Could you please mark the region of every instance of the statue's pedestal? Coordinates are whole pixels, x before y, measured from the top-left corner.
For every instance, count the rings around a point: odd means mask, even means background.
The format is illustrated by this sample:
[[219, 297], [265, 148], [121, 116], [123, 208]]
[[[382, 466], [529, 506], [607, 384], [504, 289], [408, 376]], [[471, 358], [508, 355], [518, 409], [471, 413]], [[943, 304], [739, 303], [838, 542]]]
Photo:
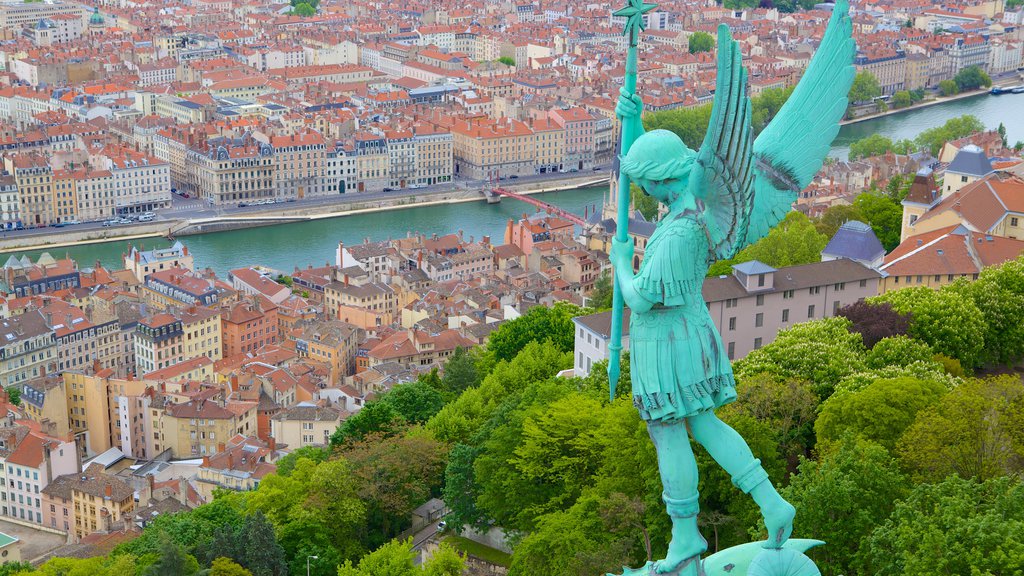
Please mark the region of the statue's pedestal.
[[654, 570], [654, 562], [649, 562], [641, 568], [633, 569], [625, 568], [621, 576], [820, 576], [820, 571], [811, 560], [802, 553], [825, 542], [809, 539], [788, 539], [782, 549], [764, 549], [764, 541], [744, 544], [725, 549], [703, 559], [700, 566], [686, 566], [679, 570], [666, 573], [659, 573]]

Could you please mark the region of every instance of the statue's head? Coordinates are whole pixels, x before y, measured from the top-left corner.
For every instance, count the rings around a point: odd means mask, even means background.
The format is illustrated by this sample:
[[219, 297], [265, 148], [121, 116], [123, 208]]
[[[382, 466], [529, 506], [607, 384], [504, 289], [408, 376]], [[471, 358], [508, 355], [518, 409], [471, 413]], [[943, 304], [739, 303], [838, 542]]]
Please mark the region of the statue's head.
[[670, 204], [683, 194], [688, 193], [690, 173], [697, 153], [687, 147], [679, 137], [671, 131], [659, 129], [648, 132], [634, 142], [620, 164], [620, 174], [628, 177], [645, 192], [665, 204]]

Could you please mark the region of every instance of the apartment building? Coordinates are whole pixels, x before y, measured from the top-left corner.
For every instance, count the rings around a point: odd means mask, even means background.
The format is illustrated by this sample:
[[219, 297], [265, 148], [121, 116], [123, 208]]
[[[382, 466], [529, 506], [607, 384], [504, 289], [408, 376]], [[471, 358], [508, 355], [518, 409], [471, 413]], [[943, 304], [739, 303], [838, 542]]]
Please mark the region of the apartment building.
[[211, 306], [217, 303], [220, 298], [220, 293], [215, 282], [194, 275], [182, 268], [170, 268], [165, 270], [150, 272], [145, 280], [145, 284], [139, 288], [140, 295], [145, 302], [156, 310], [164, 310], [174, 307], [203, 306]]
[[145, 374], [174, 365], [186, 359], [183, 349], [183, 339], [184, 333], [181, 320], [170, 314], [161, 313], [140, 320], [137, 326], [134, 341], [134, 350], [136, 362], [136, 373]]
[[57, 368], [58, 372], [71, 371], [82, 371], [94, 368], [113, 368], [121, 361], [119, 348], [120, 328], [116, 321], [112, 320], [94, 324], [80, 308], [58, 300], [49, 300], [39, 309], [47, 323], [54, 332], [57, 348]]
[[194, 259], [188, 248], [179, 241], [175, 241], [173, 245], [167, 248], [159, 249], [145, 250], [140, 246], [129, 245], [129, 250], [122, 258], [124, 269], [131, 271], [139, 282], [145, 282], [150, 273], [174, 269], [179, 269], [185, 274], [194, 272]]
[[20, 259], [10, 256], [0, 271], [0, 292], [15, 297], [23, 297], [43, 294], [60, 290], [76, 288], [81, 285], [81, 274], [74, 260], [68, 258], [56, 260], [47, 252], [43, 252], [34, 264], [26, 255]]
[[299, 199], [322, 196], [329, 193], [324, 180], [327, 157], [327, 147], [324, 138], [315, 131], [308, 130], [289, 135], [270, 137], [270, 143], [274, 151], [274, 186], [276, 199]]
[[275, 198], [275, 170], [277, 166], [273, 147], [269, 144], [246, 141], [233, 142], [226, 139], [209, 141], [204, 149], [190, 149], [186, 155], [187, 176], [189, 183], [188, 189], [194, 191], [198, 197], [211, 201], [215, 205], [236, 204], [240, 202]]
[[313, 320], [297, 325], [288, 338], [294, 342], [295, 353], [301, 358], [306, 358], [327, 364], [331, 369], [329, 379], [332, 384], [337, 385], [344, 383], [343, 378], [355, 372], [355, 360], [362, 333], [356, 326], [339, 320]]
[[282, 410], [271, 418], [271, 434], [278, 446], [286, 446], [291, 450], [309, 446], [325, 446], [329, 444], [330, 437], [348, 414], [337, 408], [326, 406], [320, 406], [307, 402], [301, 402], [293, 406]]
[[275, 454], [275, 449], [255, 437], [239, 435], [233, 438], [217, 452], [203, 457], [203, 462], [198, 471], [196, 485], [199, 494], [208, 502], [213, 500], [215, 490], [222, 489], [241, 491], [255, 490], [265, 476], [276, 471], [276, 466], [270, 463]]
[[365, 329], [377, 328], [391, 323], [397, 311], [397, 296], [391, 287], [383, 283], [369, 282], [358, 284], [347, 279], [342, 282], [332, 282], [325, 287], [324, 296], [324, 312], [329, 319], [338, 319]]
[[215, 361], [220, 360], [223, 356], [223, 347], [222, 314], [220, 310], [205, 307], [191, 306], [187, 308], [175, 310], [174, 315], [180, 319], [183, 333], [182, 346], [182, 360], [190, 360], [194, 358], [205, 358]]
[[456, 121], [450, 128], [453, 138], [454, 172], [464, 178], [490, 180], [508, 176], [533, 174], [536, 157], [533, 131], [523, 122], [506, 117], [502, 119], [480, 118]]
[[52, 480], [59, 475], [76, 473], [80, 468], [80, 462], [74, 441], [63, 440], [32, 432], [24, 436], [21, 440], [3, 460], [5, 480], [5, 496], [2, 508], [5, 516], [18, 520], [43, 525], [43, 508], [41, 491], [46, 489]]
[[262, 296], [250, 296], [240, 301], [231, 304], [221, 312], [222, 353], [225, 358], [241, 354], [255, 353], [265, 346], [277, 343], [279, 332], [277, 312], [277, 306]]
[[5, 230], [15, 229], [24, 225], [21, 218], [19, 194], [16, 182], [12, 175], [0, 175], [0, 229]]
[[565, 130], [565, 145], [562, 165], [564, 170], [590, 170], [594, 163], [595, 141], [595, 127], [596, 119], [582, 107], [555, 108], [549, 111], [549, 116]]
[[0, 382], [4, 387], [20, 385], [28, 381], [57, 372], [58, 354], [55, 335], [46, 323], [40, 311], [27, 311], [22, 314], [0, 320], [0, 334], [4, 335], [0, 343]]
[[197, 399], [177, 404], [165, 404], [162, 409], [156, 408], [152, 411], [159, 413], [154, 419], [154, 448], [155, 452], [170, 449], [174, 458], [188, 458], [214, 454], [224, 451], [226, 443], [236, 435], [250, 436], [257, 432], [257, 402], [224, 401], [211, 399]]
[[[14, 177], [19, 194], [19, 214], [24, 225], [28, 227], [40, 227], [47, 226], [57, 221], [56, 199], [53, 188], [53, 172], [45, 155], [37, 152], [27, 152], [9, 155], [4, 158], [5, 170]], [[62, 203], [69, 201], [69, 197], [61, 197], [62, 208], [69, 208]], [[71, 195], [67, 190], [63, 193]]]
[[413, 174], [410, 183], [427, 186], [451, 181], [453, 170], [453, 138], [451, 134], [428, 124], [419, 124], [414, 127], [414, 134], [412, 139], [414, 151], [414, 163]]
[[120, 478], [102, 471], [102, 465], [94, 463], [82, 472], [67, 474], [57, 477], [42, 493], [47, 514], [44, 525], [68, 532], [69, 539], [76, 542], [88, 535], [97, 532], [108, 532], [124, 528], [124, 523], [129, 520], [135, 508], [134, 489]]

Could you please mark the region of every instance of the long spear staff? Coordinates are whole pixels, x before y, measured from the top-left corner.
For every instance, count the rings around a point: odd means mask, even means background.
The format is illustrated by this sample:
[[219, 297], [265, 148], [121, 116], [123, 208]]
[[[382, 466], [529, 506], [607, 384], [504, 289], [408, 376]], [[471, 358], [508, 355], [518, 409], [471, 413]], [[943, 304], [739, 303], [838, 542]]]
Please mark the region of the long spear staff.
[[[638, 47], [640, 31], [644, 29], [643, 15], [657, 7], [653, 4], [647, 4], [640, 0], [627, 0], [627, 5], [613, 13], [613, 16], [626, 18], [623, 35], [629, 37], [624, 79], [625, 90], [631, 95], [635, 93], [638, 69]], [[611, 331], [610, 355], [608, 369], [610, 396], [613, 401], [620, 374], [620, 365], [624, 303], [621, 289], [616, 281], [614, 286]], [[616, 226], [616, 239], [624, 243], [628, 238], [628, 231], [630, 196], [630, 180], [620, 173], [618, 180], [619, 187]], [[638, 115], [622, 119], [620, 142], [620, 159], [627, 154], [636, 133], [636, 122], [642, 122]]]

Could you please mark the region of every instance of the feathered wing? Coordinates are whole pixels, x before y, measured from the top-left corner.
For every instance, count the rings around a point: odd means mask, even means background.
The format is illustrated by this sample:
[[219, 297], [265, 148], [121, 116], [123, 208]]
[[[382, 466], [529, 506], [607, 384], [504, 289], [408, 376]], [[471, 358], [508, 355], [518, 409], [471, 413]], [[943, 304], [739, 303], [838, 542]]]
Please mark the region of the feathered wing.
[[696, 164], [691, 174], [690, 185], [694, 195], [704, 200], [711, 257], [715, 259], [729, 258], [743, 242], [743, 236], [747, 228], [752, 200], [754, 170], [752, 149], [754, 141], [751, 124], [751, 104], [747, 92], [747, 73], [741, 62], [741, 54], [737, 43], [732, 38], [727, 26], [721, 25], [718, 30], [718, 59], [715, 97], [709, 127], [697, 156]]
[[800, 191], [808, 185], [821, 166], [839, 129], [839, 123], [847, 107], [847, 97], [855, 72], [853, 65], [855, 50], [847, 0], [838, 0], [822, 42], [803, 77], [775, 118], [755, 140], [751, 128], [751, 106], [747, 91], [747, 75], [742, 66], [739, 48], [724, 24], [718, 31], [718, 74], [711, 120], [691, 178], [692, 189], [704, 202], [712, 259], [731, 258], [741, 249], [765, 236], [790, 210]]
[[854, 79], [856, 46], [852, 36], [852, 23], [848, 13], [848, 0], [838, 0], [820, 46], [794, 91], [775, 117], [756, 139], [753, 146], [756, 168], [755, 173], [752, 211], [746, 238], [746, 243], [752, 243], [765, 236], [790, 210], [800, 191], [807, 187], [822, 165], [840, 128], [840, 122], [848, 106], [848, 94]]

